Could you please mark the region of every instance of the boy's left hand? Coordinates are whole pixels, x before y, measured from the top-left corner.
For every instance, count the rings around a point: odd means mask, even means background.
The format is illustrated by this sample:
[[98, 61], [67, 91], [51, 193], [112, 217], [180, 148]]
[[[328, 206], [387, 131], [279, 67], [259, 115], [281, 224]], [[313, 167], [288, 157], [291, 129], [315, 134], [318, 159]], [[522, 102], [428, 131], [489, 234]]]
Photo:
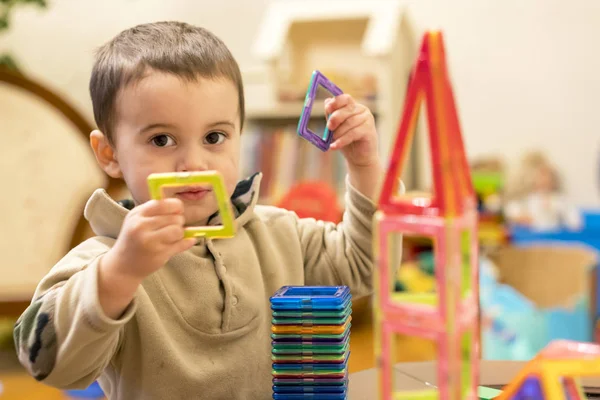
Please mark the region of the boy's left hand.
[[367, 107], [358, 103], [349, 94], [342, 94], [334, 98], [329, 98], [324, 101], [326, 115], [328, 116], [327, 126], [333, 133], [333, 139], [330, 148], [334, 150], [341, 150], [343, 154], [350, 166], [361, 167], [366, 167], [378, 165], [380, 161], [379, 158], [377, 134], [373, 115]]

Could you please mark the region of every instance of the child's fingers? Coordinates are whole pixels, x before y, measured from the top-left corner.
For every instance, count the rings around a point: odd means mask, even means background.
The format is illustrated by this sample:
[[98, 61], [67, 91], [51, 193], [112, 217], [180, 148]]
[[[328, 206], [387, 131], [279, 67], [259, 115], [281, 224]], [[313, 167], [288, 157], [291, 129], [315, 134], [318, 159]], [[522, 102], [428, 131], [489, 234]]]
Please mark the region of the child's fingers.
[[151, 234], [151, 237], [162, 244], [166, 245], [170, 245], [174, 244], [179, 241], [183, 240], [184, 236], [184, 227], [180, 225], [169, 225], [155, 231]]
[[354, 115], [361, 110], [354, 104], [349, 104], [334, 111], [329, 117], [327, 121], [327, 126], [329, 130], [334, 131], [338, 129], [340, 125], [344, 123], [346, 120]]
[[173, 225], [183, 227], [185, 223], [185, 218], [183, 214], [166, 214], [168, 215], [163, 215], [151, 217], [146, 217], [149, 219], [148, 228], [154, 230], [159, 230], [165, 227]]
[[346, 94], [342, 94], [333, 98], [326, 99], [324, 103], [325, 109], [325, 113], [328, 115], [332, 114], [335, 110], [339, 109], [348, 105], [354, 105], [355, 103], [354, 99], [350, 95]]
[[324, 103], [325, 117], [326, 121], [328, 120], [331, 114], [329, 104], [335, 99], [333, 98], [329, 98], [325, 99]]
[[185, 251], [193, 247], [197, 242], [196, 238], [186, 238], [174, 244], [172, 249], [174, 254], [177, 254], [181, 252]]
[[357, 129], [352, 129], [334, 141], [330, 146], [333, 150], [338, 150], [344, 147], [357, 140], [360, 136], [360, 134]]
[[351, 130], [363, 124], [367, 121], [367, 117], [364, 112], [363, 113], [355, 114], [344, 120], [341, 125], [338, 126], [333, 132], [333, 139], [334, 141], [341, 137]]
[[169, 214], [179, 214], [183, 213], [184, 209], [183, 203], [180, 199], [176, 198], [165, 198], [167, 199], [155, 200], [151, 200], [139, 206], [141, 214], [147, 217]]

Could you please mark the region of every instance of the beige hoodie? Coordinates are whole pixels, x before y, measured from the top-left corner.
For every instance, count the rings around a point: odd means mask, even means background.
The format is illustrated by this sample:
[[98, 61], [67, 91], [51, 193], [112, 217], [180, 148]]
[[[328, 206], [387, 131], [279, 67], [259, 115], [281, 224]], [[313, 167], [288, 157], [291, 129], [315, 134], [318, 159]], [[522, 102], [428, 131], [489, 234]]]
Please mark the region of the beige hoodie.
[[85, 214], [97, 236], [82, 243], [66, 255], [41, 282], [30, 306], [15, 325], [15, 340], [20, 361], [36, 379], [58, 388], [85, 388], [97, 379], [109, 399], [129, 400], [136, 399], [270, 399], [272, 394], [270, 340], [271, 315], [269, 297], [283, 285], [348, 285], [355, 297], [369, 294], [372, 286], [371, 223], [375, 205], [347, 183], [346, 206], [343, 222], [338, 225], [307, 219], [300, 219], [293, 213], [279, 208], [256, 205], [261, 174], [239, 183], [232, 199], [236, 213], [237, 232], [235, 238], [203, 241], [190, 250], [175, 256], [161, 269], [147, 278], [139, 288], [132, 303], [120, 320], [111, 320], [104, 314], [98, 302], [97, 279], [98, 261], [114, 244], [128, 209], [113, 201], [103, 190], [96, 191], [87, 203]]

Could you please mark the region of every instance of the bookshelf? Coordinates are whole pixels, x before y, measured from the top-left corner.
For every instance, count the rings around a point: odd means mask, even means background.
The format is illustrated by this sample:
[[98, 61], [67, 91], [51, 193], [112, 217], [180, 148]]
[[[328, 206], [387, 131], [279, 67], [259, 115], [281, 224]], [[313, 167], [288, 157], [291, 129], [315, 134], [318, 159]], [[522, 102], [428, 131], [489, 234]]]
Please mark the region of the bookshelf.
[[[325, 180], [338, 190], [340, 202], [344, 191], [345, 163], [337, 152], [330, 154], [307, 148], [304, 140], [296, 135], [296, 126], [303, 107], [304, 96], [313, 70], [318, 69], [340, 87], [370, 109], [375, 117], [380, 140], [380, 152], [386, 160], [398, 126], [410, 71], [416, 50], [416, 38], [409, 18], [401, 2], [392, 0], [352, 0], [329, 2], [314, 0], [274, 0], [267, 6], [253, 49], [258, 64], [244, 70], [247, 109], [244, 134], [242, 138], [243, 154], [243, 169], [247, 174], [259, 169], [264, 173], [261, 202], [272, 204], [294, 183], [306, 179]], [[416, 184], [416, 159], [414, 149], [403, 179], [409, 189]], [[311, 117], [313, 127], [324, 126], [325, 118], [323, 107], [315, 104]]]
[[275, 122], [256, 123], [246, 129], [242, 137], [244, 149], [241, 168], [245, 175], [249, 175], [253, 171], [262, 171], [263, 177], [259, 202], [263, 204], [276, 204], [296, 182], [316, 181], [325, 182], [335, 189], [338, 194], [338, 203], [343, 205], [344, 179], [346, 172], [345, 162], [341, 154], [337, 152], [322, 152], [307, 141], [298, 137], [296, 133], [296, 125], [294, 120], [279, 119]]

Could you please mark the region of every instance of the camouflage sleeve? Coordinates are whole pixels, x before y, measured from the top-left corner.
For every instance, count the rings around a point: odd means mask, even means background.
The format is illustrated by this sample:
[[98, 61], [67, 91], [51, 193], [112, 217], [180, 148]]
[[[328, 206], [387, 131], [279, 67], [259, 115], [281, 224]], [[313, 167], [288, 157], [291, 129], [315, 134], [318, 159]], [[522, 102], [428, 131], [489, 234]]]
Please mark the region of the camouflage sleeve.
[[97, 278], [97, 268], [102, 256], [110, 247], [112, 239], [94, 238], [83, 243], [74, 249], [58, 263], [42, 281], [37, 289], [32, 302], [15, 324], [14, 338], [19, 360], [34, 378], [49, 385], [64, 389], [87, 387], [101, 374], [119, 348], [123, 327], [132, 317], [135, 311], [135, 300], [119, 320], [113, 320], [104, 315], [98, 301]]
[[44, 380], [52, 370], [56, 361], [57, 349], [56, 332], [53, 326], [52, 326], [55, 306], [56, 294], [60, 289], [57, 287], [36, 299], [32, 303], [19, 319], [15, 325], [14, 330], [14, 336], [15, 344], [21, 363], [27, 368], [29, 373], [38, 381]]

